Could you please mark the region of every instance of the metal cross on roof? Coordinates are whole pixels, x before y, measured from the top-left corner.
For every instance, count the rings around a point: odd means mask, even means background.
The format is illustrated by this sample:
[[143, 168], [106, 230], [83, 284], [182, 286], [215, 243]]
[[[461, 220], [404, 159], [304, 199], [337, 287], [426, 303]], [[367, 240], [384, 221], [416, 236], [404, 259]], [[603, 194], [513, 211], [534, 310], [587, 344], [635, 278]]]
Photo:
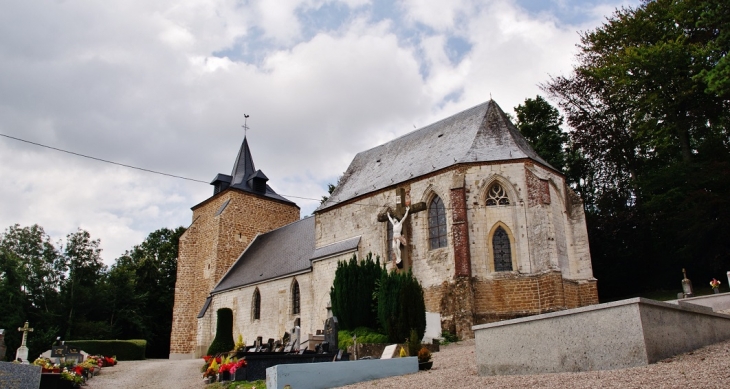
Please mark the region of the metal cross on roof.
[[244, 123], [245, 124], [241, 127], [244, 128], [244, 132], [245, 132], [244, 136], [246, 137], [247, 133], [247, 131], [249, 128], [247, 125], [247, 118], [248, 118], [251, 116], [247, 114], [244, 114], [244, 119], [245, 117]]

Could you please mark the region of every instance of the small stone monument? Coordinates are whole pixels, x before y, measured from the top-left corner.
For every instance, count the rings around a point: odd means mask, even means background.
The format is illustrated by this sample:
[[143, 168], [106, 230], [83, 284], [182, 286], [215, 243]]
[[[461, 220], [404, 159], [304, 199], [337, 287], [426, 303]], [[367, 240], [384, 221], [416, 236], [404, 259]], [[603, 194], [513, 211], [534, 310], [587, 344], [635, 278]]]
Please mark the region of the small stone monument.
[[295, 326], [294, 329], [292, 339], [292, 350], [299, 350], [300, 346], [301, 336], [301, 330], [299, 326]]
[[5, 329], [0, 329], [0, 361], [3, 361], [5, 358], [6, 350], [6, 346], [4, 340]]
[[21, 346], [17, 349], [16, 354], [16, 360], [21, 359], [23, 364], [28, 364], [28, 355], [29, 351], [27, 347], [27, 336], [28, 332], [33, 332], [33, 328], [30, 328], [27, 320], [23, 327], [19, 327], [17, 331], [23, 332]]
[[327, 343], [328, 346], [323, 351], [327, 353], [337, 353], [338, 349], [338, 333], [339, 327], [337, 318], [334, 316], [328, 318], [325, 322], [324, 333], [324, 340], [323, 344]]
[[694, 297], [692, 284], [690, 280], [688, 279], [686, 274], [686, 270], [683, 268], [682, 270], [684, 277], [682, 281], [681, 280], [683, 292], [685, 298], [692, 297]]

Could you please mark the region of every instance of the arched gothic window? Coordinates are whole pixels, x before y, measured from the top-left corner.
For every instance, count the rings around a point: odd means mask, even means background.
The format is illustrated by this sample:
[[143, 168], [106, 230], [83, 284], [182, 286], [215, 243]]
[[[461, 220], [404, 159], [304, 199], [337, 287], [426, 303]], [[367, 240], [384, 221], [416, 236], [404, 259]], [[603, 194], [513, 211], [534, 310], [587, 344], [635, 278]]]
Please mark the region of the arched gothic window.
[[295, 279], [293, 282], [292, 289], [292, 314], [299, 314], [300, 312], [300, 291], [298, 283]]
[[429, 205], [429, 215], [428, 220], [430, 249], [434, 249], [448, 246], [447, 245], [447, 232], [446, 211], [442, 200], [438, 196], [434, 196]]
[[487, 193], [486, 205], [488, 206], [505, 205], [509, 205], [510, 203], [507, 193], [503, 187], [498, 183], [494, 183], [489, 189]]
[[252, 319], [254, 320], [258, 320], [260, 319], [261, 309], [261, 297], [258, 288], [256, 288], [253, 295], [252, 300]]
[[509, 234], [500, 225], [494, 233], [492, 239], [492, 244], [494, 263], [494, 268], [496, 272], [505, 271], [512, 271], [512, 258]]

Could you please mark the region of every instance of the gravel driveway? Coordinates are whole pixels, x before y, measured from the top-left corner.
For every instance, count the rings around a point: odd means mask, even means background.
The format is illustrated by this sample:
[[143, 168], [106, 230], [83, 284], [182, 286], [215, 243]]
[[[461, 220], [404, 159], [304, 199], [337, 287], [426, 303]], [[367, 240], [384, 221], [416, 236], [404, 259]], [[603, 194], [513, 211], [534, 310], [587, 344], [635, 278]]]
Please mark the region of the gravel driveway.
[[163, 388], [178, 389], [204, 389], [201, 370], [203, 359], [177, 360], [151, 359], [142, 361], [120, 361], [116, 366], [103, 368], [100, 374], [88, 381], [87, 386], [81, 386], [87, 389], [113, 389], [152, 388], [159, 389]]
[[[408, 375], [364, 382], [343, 387], [349, 389], [398, 388], [511, 388], [515, 387], [530, 388], [651, 388], [730, 388], [730, 341], [708, 346], [690, 353], [680, 355], [648, 366], [618, 370], [577, 373], [564, 373], [523, 376], [499, 376], [481, 377], [476, 374], [474, 339], [442, 347], [440, 352], [433, 354], [433, 369]], [[169, 361], [169, 360], [121, 361], [117, 366], [103, 369], [101, 374], [90, 380], [86, 389], [165, 388], [204, 389], [200, 371], [202, 359]]]

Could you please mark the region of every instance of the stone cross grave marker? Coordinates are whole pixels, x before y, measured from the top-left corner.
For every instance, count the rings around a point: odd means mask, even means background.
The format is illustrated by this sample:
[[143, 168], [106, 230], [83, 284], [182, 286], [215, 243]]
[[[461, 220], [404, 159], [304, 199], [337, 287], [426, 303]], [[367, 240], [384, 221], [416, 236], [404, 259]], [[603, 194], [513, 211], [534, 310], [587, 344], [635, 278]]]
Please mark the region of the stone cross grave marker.
[[40, 387], [41, 373], [41, 366], [19, 364], [8, 362], [0, 362], [0, 388], [27, 389], [37, 389]]
[[330, 353], [336, 353], [338, 349], [338, 336], [339, 326], [337, 318], [334, 316], [328, 318], [325, 322], [324, 333], [324, 342], [328, 344], [328, 349], [323, 351]]
[[27, 340], [27, 336], [28, 332], [33, 332], [33, 328], [30, 328], [27, 320], [23, 327], [19, 327], [17, 331], [23, 332], [21, 346], [17, 349], [16, 354], [16, 360], [21, 359], [23, 363], [28, 363], [28, 355]]
[[401, 237], [400, 242], [393, 242], [398, 237], [392, 237], [391, 241], [388, 242], [389, 246], [397, 246], [393, 248], [393, 254], [397, 257], [399, 252], [401, 257], [401, 263], [396, 263], [397, 260], [393, 258], [387, 258], [387, 261], [394, 261], [399, 269], [406, 269], [410, 268], [410, 261], [409, 250], [402, 250], [400, 246], [406, 246], [408, 237], [411, 231], [410, 223], [403, 219], [413, 214], [423, 211], [427, 209], [427, 205], [423, 202], [411, 204], [410, 196], [410, 192], [403, 188], [396, 188], [396, 204], [394, 210], [389, 207], [378, 215], [376, 219], [380, 222], [384, 222], [391, 223], [391, 219], [389, 215], [400, 224], [401, 231], [400, 233]]
[[397, 346], [397, 344], [393, 344], [385, 347], [380, 359], [392, 359], [396, 352]]

